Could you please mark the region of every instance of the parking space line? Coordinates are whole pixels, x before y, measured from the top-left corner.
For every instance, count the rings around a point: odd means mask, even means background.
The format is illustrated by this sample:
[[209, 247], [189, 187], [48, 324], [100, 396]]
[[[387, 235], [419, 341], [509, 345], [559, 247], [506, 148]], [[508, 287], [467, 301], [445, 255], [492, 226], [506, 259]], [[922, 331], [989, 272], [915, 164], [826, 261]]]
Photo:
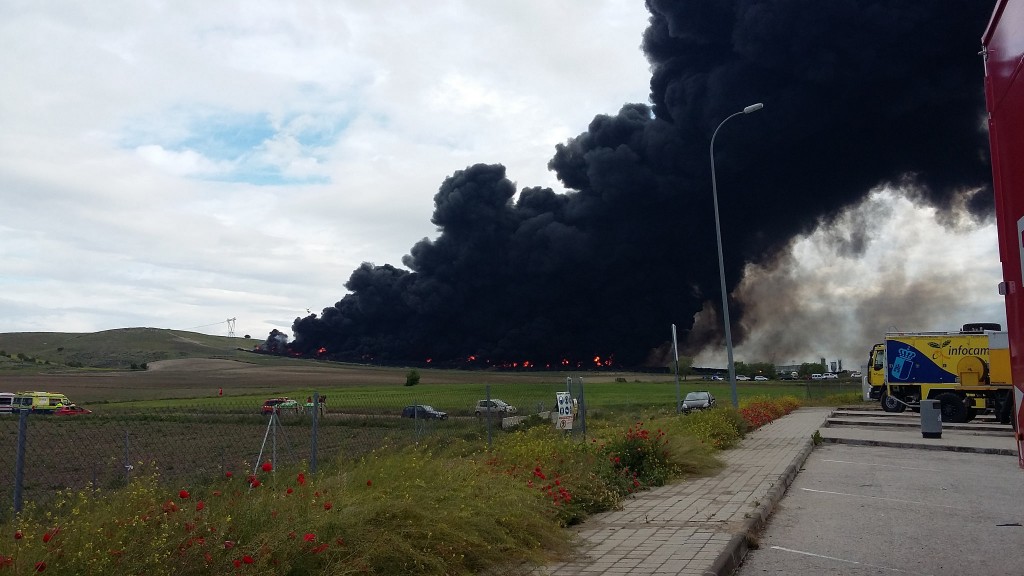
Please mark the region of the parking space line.
[[839, 463], [848, 464], [854, 464], [868, 466], [885, 467], [908, 470], [939, 472], [943, 471], [939, 469], [920, 468], [914, 467], [899, 466], [888, 464], [879, 464], [864, 462], [845, 461], [841, 460], [827, 459], [820, 459], [821, 462]]
[[901, 569], [877, 565], [851, 560], [824, 555], [777, 546], [771, 546], [771, 549], [824, 559], [877, 569], [915, 576], [934, 576], [929, 574], [913, 572]]
[[958, 509], [957, 507], [953, 506], [939, 504], [928, 502], [914, 501], [865, 495], [838, 492], [812, 489], [808, 488], [800, 488], [800, 490], [817, 493], [837, 495], [848, 496], [896, 502], [912, 504], [917, 504], [954, 509]]

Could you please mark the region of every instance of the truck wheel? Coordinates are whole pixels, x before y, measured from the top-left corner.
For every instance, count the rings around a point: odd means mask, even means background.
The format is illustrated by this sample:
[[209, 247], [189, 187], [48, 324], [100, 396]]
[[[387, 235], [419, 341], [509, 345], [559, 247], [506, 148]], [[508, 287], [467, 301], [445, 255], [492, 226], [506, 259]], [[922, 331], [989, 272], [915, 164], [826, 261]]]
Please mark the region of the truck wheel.
[[977, 409], [972, 407], [966, 410], [966, 417], [964, 422], [970, 422], [974, 420], [978, 416], [979, 412]]
[[881, 407], [885, 412], [896, 413], [904, 412], [906, 409], [906, 404], [905, 404], [894, 397], [885, 393], [884, 389], [883, 391], [880, 400]]
[[963, 399], [953, 393], [947, 392], [938, 395], [934, 398], [940, 402], [940, 409], [942, 421], [953, 423], [963, 423], [967, 421], [968, 410]]
[[1003, 424], [1010, 424], [1013, 420], [1013, 406], [1012, 389], [1004, 397], [1000, 405], [998, 413], [998, 421]]

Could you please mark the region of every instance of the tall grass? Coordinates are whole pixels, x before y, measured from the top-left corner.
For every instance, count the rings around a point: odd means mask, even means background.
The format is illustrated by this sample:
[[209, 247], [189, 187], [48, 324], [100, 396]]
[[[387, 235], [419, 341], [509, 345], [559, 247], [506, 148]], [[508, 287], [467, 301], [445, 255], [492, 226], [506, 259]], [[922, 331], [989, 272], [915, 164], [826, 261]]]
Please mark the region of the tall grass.
[[764, 422], [747, 422], [745, 415], [762, 411], [780, 415], [795, 407], [796, 401], [764, 399], [738, 410], [724, 407], [683, 417], [662, 409], [651, 409], [643, 421], [597, 419], [586, 437], [567, 435], [547, 424], [528, 427], [501, 436], [490, 451], [457, 439], [381, 448], [359, 458], [333, 461], [314, 476], [300, 467], [276, 468], [270, 461], [258, 465], [252, 475], [231, 474], [204, 484], [181, 485], [170, 490], [153, 475], [137, 477], [124, 489], [62, 491], [51, 507], [27, 509], [0, 527], [0, 569], [13, 573], [193, 575], [235, 572], [251, 574], [518, 574], [570, 554], [571, 540], [564, 527], [618, 506], [630, 494], [693, 475], [714, 473], [721, 465], [717, 452], [736, 443], [749, 428]]

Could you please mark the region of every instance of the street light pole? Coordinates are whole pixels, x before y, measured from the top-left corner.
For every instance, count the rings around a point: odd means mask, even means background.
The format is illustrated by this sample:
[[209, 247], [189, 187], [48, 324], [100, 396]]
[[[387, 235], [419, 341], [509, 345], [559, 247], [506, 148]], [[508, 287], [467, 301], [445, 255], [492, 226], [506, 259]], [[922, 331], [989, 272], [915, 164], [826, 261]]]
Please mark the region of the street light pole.
[[718, 132], [726, 122], [736, 116], [755, 112], [763, 108], [763, 103], [758, 103], [747, 106], [743, 109], [728, 116], [719, 124], [712, 136], [710, 146], [710, 155], [713, 190], [714, 210], [720, 279], [722, 298], [722, 306], [727, 353], [728, 371], [732, 404], [734, 408], [738, 408], [738, 399], [729, 312], [724, 266], [724, 262], [717, 190], [714, 159], [714, 142]]

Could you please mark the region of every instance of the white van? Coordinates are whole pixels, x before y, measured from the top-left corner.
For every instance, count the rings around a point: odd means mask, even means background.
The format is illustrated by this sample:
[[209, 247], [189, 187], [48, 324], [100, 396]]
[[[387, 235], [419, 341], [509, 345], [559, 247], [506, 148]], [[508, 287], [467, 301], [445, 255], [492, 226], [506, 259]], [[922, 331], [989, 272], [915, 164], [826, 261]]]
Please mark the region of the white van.
[[0, 392], [0, 414], [11, 413], [15, 395], [14, 393]]
[[814, 373], [816, 374], [811, 374], [811, 379], [814, 380], [823, 380], [824, 378], [822, 374]]

